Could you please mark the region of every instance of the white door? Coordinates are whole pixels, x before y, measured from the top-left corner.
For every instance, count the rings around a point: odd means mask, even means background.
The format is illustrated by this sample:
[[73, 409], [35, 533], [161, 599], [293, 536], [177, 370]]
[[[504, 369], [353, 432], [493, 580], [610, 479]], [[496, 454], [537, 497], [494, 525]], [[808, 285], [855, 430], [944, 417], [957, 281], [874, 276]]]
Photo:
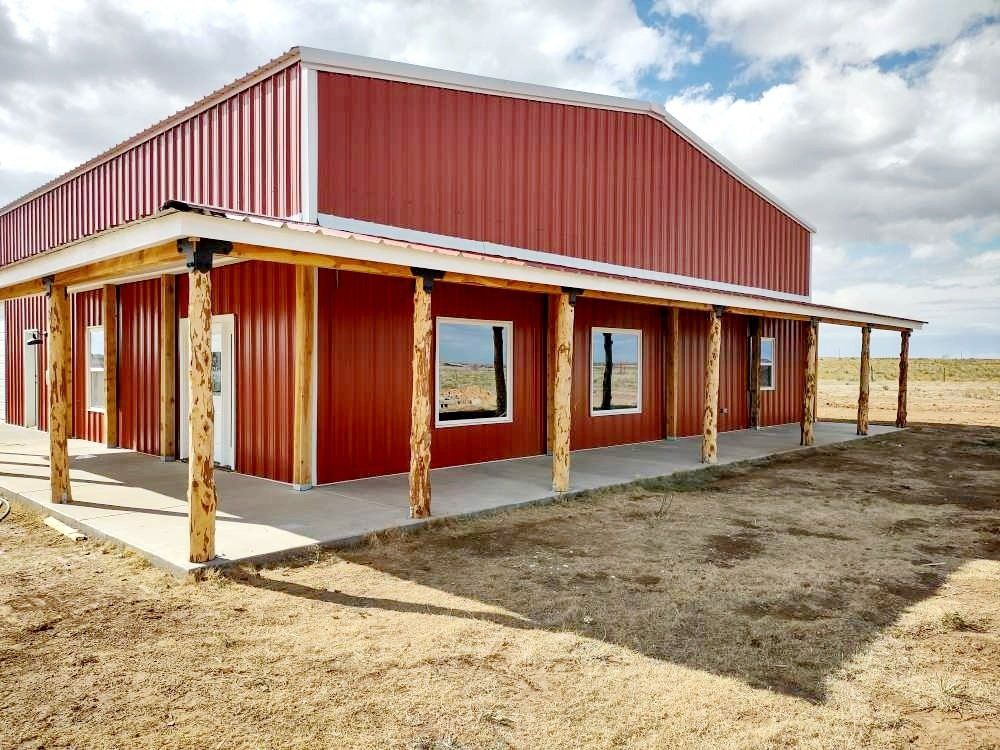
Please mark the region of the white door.
[[[234, 334], [234, 315], [213, 315], [211, 332], [212, 362], [211, 375], [214, 412], [214, 462], [222, 467], [235, 468], [235, 408], [236, 398], [234, 376], [235, 339]], [[186, 458], [189, 454], [187, 420], [189, 393], [189, 320], [183, 317], [180, 321], [179, 339], [180, 371], [180, 458]]]
[[37, 342], [41, 340], [37, 329], [24, 329], [23, 334], [23, 353], [24, 427], [38, 428], [38, 392], [39, 388], [38, 373], [38, 367], [40, 344], [31, 342]]

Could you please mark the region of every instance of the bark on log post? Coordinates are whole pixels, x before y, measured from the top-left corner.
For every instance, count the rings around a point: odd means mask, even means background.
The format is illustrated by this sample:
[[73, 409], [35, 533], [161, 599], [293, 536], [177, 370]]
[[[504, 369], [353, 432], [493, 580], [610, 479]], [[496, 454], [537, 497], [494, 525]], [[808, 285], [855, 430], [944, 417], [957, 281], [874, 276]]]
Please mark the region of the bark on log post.
[[50, 465], [51, 499], [52, 503], [68, 503], [72, 501], [70, 483], [68, 445], [71, 415], [71, 332], [69, 299], [65, 285], [51, 285], [48, 296], [48, 424], [50, 443]]
[[210, 561], [215, 556], [215, 521], [217, 501], [214, 474], [214, 411], [211, 376], [212, 364], [211, 335], [211, 276], [209, 271], [191, 270], [189, 274], [189, 412], [188, 416], [189, 448], [188, 483], [190, 562]]
[[419, 276], [415, 278], [413, 322], [412, 380], [409, 489], [410, 518], [424, 518], [431, 514], [431, 487], [430, 476], [431, 454], [432, 384], [431, 372], [432, 354], [432, 331], [431, 292], [433, 280]]
[[554, 426], [554, 385], [555, 381], [556, 325], [558, 306], [558, 295], [547, 295], [546, 320], [546, 384], [547, 388], [546, 395], [546, 453], [551, 456], [553, 448]]
[[902, 428], [907, 426], [907, 391], [909, 347], [910, 331], [901, 331], [901, 343], [899, 365], [897, 412], [895, 424], [897, 428]]
[[118, 414], [117, 397], [118, 363], [117, 318], [118, 300], [117, 287], [113, 285], [104, 285], [102, 292], [103, 323], [105, 347], [105, 442], [107, 447], [118, 447]]
[[679, 324], [680, 312], [678, 308], [668, 308], [666, 324], [667, 332], [666, 347], [666, 435], [668, 439], [678, 437], [680, 365], [680, 347]]
[[554, 492], [565, 492], [569, 490], [570, 464], [571, 402], [573, 353], [574, 313], [574, 301], [572, 293], [563, 292], [558, 297], [556, 312], [554, 364], [555, 368], [553, 390], [552, 486]]
[[294, 385], [293, 428], [293, 486], [298, 490], [307, 490], [313, 486], [312, 467], [313, 404], [312, 393], [316, 281], [316, 268], [308, 266], [296, 266], [295, 273], [296, 296], [294, 330]]
[[750, 344], [749, 400], [749, 429], [760, 429], [761, 420], [761, 318], [754, 317], [749, 320]]
[[815, 397], [817, 377], [816, 364], [817, 336], [818, 321], [810, 321], [807, 327], [807, 333], [803, 403], [803, 411], [800, 434], [800, 442], [802, 446], [810, 446], [814, 445], [815, 406], [816, 402]]
[[860, 381], [857, 418], [857, 435], [867, 435], [869, 426], [869, 399], [871, 366], [870, 365], [870, 344], [871, 326], [863, 326], [861, 330], [862, 334], [862, 342], [860, 364]]
[[704, 393], [703, 438], [701, 449], [701, 463], [713, 464], [717, 462], [717, 423], [721, 340], [721, 326], [722, 312], [721, 308], [716, 308], [709, 312], [709, 323], [707, 335]]
[[160, 365], [160, 388], [159, 411], [160, 439], [160, 455], [162, 461], [173, 461], [176, 457], [176, 421], [177, 377], [176, 354], [177, 350], [176, 277], [172, 275], [162, 275], [160, 279], [160, 323], [159, 327]]

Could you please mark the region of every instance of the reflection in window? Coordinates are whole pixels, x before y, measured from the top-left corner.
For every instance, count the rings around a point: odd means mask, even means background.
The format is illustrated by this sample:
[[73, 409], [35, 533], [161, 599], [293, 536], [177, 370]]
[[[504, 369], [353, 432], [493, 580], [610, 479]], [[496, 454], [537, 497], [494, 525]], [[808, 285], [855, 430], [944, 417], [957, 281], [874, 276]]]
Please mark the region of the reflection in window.
[[641, 375], [641, 331], [632, 329], [593, 328], [591, 346], [591, 410], [594, 415], [613, 413], [634, 413], [640, 411]]
[[512, 323], [508, 321], [489, 321], [439, 318], [437, 329], [437, 380], [438, 394], [437, 423], [478, 423], [511, 420], [511, 375], [510, 371]]
[[106, 405], [105, 382], [105, 340], [103, 326], [93, 326], [86, 329], [87, 392], [87, 410], [103, 411]]
[[774, 390], [774, 360], [775, 338], [761, 338], [760, 386], [762, 390]]

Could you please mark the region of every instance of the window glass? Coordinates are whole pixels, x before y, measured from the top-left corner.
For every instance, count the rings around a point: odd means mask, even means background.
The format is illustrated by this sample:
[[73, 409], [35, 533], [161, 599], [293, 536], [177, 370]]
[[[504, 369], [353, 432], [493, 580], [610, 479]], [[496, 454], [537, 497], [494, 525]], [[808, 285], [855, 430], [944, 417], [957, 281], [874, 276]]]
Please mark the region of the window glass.
[[591, 353], [591, 409], [593, 414], [631, 412], [638, 412], [640, 408], [641, 378], [641, 332], [637, 330], [594, 328], [592, 332]]
[[88, 367], [95, 368], [104, 369], [105, 348], [104, 341], [104, 332], [103, 327], [91, 327], [87, 329], [88, 345]]
[[761, 338], [761, 345], [760, 384], [761, 389], [768, 390], [772, 390], [775, 388], [774, 381], [774, 362], [775, 340], [772, 338]]
[[86, 355], [88, 367], [87, 378], [87, 409], [102, 410], [106, 407], [105, 394], [105, 349], [104, 330], [102, 326], [87, 327], [86, 334]]
[[486, 321], [446, 319], [438, 319], [437, 336], [437, 374], [438, 394], [437, 423], [511, 421], [511, 375], [510, 368], [512, 323], [508, 321]]

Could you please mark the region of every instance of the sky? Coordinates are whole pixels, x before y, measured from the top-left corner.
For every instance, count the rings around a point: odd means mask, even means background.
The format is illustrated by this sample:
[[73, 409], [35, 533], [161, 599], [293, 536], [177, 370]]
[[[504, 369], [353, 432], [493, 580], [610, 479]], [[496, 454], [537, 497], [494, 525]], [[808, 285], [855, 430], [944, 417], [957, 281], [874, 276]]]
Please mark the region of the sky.
[[[911, 341], [911, 356], [1000, 356], [1000, 0], [638, 0], [346, 0], [339, 2], [258, 0], [149, 2], [0, 0], [0, 206], [297, 44], [320, 47], [510, 79], [655, 100], [817, 227], [813, 240], [813, 299], [819, 302], [929, 320]], [[856, 354], [860, 338], [857, 330], [824, 325], [819, 336], [822, 356]], [[898, 334], [873, 333], [873, 355], [889, 357], [898, 351]]]

